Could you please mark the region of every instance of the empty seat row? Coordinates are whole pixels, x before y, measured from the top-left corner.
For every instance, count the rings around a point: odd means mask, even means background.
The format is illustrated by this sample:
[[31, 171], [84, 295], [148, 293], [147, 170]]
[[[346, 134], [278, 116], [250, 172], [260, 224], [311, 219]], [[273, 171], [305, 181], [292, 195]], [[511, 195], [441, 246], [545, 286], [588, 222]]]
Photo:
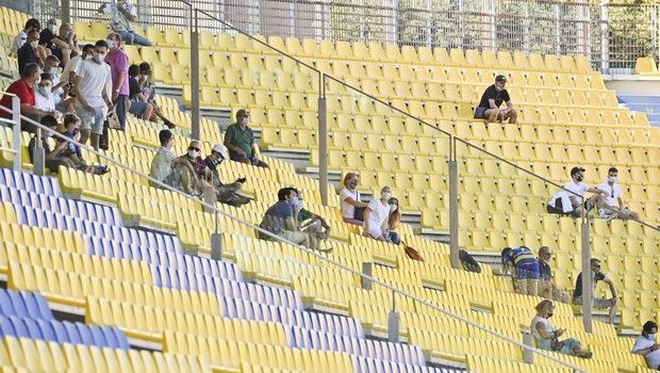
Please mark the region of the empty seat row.
[[0, 316], [0, 336], [13, 336], [18, 338], [23, 337], [61, 343], [83, 344], [85, 345], [123, 349], [129, 349], [129, 344], [125, 334], [117, 328], [84, 324], [79, 322], [74, 323], [66, 321], [35, 319], [13, 316]]
[[53, 320], [53, 314], [44, 296], [40, 293], [27, 291], [15, 291], [0, 288], [0, 315], [5, 316], [28, 317], [34, 319]]
[[62, 197], [62, 192], [58, 182], [54, 178], [38, 176], [23, 172], [17, 172], [7, 168], [0, 168], [0, 185], [4, 185], [18, 189], [40, 193], [57, 197]]

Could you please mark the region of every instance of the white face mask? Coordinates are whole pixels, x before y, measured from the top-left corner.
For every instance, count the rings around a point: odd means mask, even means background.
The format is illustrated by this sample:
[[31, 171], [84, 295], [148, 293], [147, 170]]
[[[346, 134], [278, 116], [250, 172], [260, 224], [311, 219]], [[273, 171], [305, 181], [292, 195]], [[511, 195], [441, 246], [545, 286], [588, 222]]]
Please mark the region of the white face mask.
[[94, 56], [94, 60], [97, 62], [103, 62], [105, 57], [105, 54], [99, 53]]
[[49, 97], [51, 93], [51, 87], [49, 84], [48, 86], [38, 87], [38, 92], [45, 97]]
[[398, 208], [398, 206], [394, 204], [390, 204], [389, 207], [390, 205], [390, 213], [391, 213], [395, 212]]
[[55, 32], [57, 28], [57, 26], [53, 24], [49, 24], [48, 27], [48, 28], [52, 33], [56, 33]]
[[106, 42], [109, 49], [112, 49], [113, 48], [115, 44], [114, 45], [114, 40], [107, 39]]
[[656, 334], [648, 334], [648, 339], [653, 340], [657, 339], [656, 338]]
[[199, 156], [199, 152], [195, 150], [189, 150], [188, 152], [188, 156], [191, 158], [197, 158]]
[[46, 132], [45, 130], [44, 136], [47, 137], [51, 137], [55, 134], [52, 131], [48, 130]]
[[54, 76], [58, 75], [59, 71], [60, 70], [56, 67], [52, 67], [51, 69], [50, 67], [49, 73], [52, 75], [50, 76]]
[[393, 195], [389, 192], [383, 192], [381, 195], [381, 199], [385, 200], [389, 200], [392, 196]]
[[608, 182], [611, 183], [615, 183], [617, 180], [617, 176], [608, 176]]
[[244, 126], [247, 126], [248, 122], [248, 118], [244, 118], [246, 117], [242, 118], [240, 124]]
[[294, 207], [298, 209], [302, 209], [304, 206], [304, 201], [296, 197], [294, 200], [295, 204], [294, 203]]
[[293, 207], [295, 207], [299, 206], [300, 202], [301, 202], [298, 197], [293, 197], [290, 202]]
[[32, 41], [30, 44], [32, 48], [37, 48], [38, 46], [38, 41], [34, 40], [36, 41]]

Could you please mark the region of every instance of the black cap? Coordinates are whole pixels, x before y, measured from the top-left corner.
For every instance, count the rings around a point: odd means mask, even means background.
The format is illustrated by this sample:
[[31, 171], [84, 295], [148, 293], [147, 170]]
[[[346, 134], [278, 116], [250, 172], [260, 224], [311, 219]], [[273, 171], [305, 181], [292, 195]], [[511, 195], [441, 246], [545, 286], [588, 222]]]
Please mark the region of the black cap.
[[503, 75], [497, 75], [495, 79], [496, 82], [507, 82], [507, 78]]
[[584, 172], [585, 170], [585, 169], [579, 166], [576, 166], [571, 169], [570, 174], [572, 176], [578, 173], [579, 172]]
[[159, 139], [161, 144], [163, 144], [170, 139], [173, 135], [170, 130], [164, 129], [159, 132]]

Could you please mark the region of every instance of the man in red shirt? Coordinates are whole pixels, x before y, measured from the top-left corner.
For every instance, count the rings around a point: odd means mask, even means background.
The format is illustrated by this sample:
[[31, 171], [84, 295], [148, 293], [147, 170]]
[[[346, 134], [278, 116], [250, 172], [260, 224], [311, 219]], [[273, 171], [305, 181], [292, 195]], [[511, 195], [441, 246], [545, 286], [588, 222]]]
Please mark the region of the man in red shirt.
[[[5, 92], [13, 94], [19, 97], [20, 102], [21, 114], [30, 118], [38, 122], [44, 115], [53, 115], [55, 111], [45, 111], [35, 107], [35, 86], [40, 80], [41, 68], [35, 63], [30, 63], [26, 65], [21, 73], [21, 78], [10, 85]], [[0, 105], [8, 109], [0, 109], [0, 117], [7, 118], [11, 118], [12, 95], [5, 94], [0, 101]], [[21, 125], [22, 130], [30, 132], [35, 132], [34, 126], [24, 121]]]

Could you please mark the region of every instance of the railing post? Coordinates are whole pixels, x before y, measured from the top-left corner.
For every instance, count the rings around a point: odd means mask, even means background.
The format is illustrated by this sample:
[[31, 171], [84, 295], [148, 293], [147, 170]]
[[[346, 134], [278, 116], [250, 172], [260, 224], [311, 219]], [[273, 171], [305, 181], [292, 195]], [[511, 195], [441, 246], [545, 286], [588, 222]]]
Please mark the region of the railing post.
[[61, 13], [62, 21], [63, 23], [67, 23], [71, 25], [71, 4], [70, 0], [61, 0]]
[[198, 9], [191, 9], [191, 25], [190, 29], [191, 37], [191, 47], [190, 51], [191, 55], [191, 118], [191, 138], [194, 139], [201, 140], [200, 119], [200, 80], [199, 51]]
[[458, 201], [458, 171], [456, 159], [456, 144], [455, 137], [451, 136], [449, 140], [450, 142], [450, 149], [448, 165], [449, 183], [449, 200], [450, 238], [450, 262], [453, 269], [460, 269], [459, 249], [460, 251], [459, 234], [459, 228], [458, 224], [459, 220]]
[[33, 150], [33, 174], [40, 176], [44, 176], [45, 172], [44, 173], [45, 159], [45, 152], [42, 146], [42, 138], [44, 135], [41, 128], [37, 126], [36, 130], [36, 134], [35, 147]]
[[601, 9], [600, 15], [601, 49], [601, 61], [600, 72], [604, 74], [609, 72], [609, 8], [609, 0], [602, 0], [600, 9]]
[[395, 343], [400, 343], [400, 315], [396, 308], [396, 294], [394, 291], [392, 294], [392, 309], [388, 316], [388, 341]]
[[[525, 331], [522, 331], [523, 341], [523, 345], [526, 347], [523, 347], [523, 359], [525, 363], [529, 364], [533, 364], [533, 351], [531, 350], [532, 344], [532, 337], [531, 333], [527, 330], [523, 330]], [[529, 347], [531, 348], [526, 348]]]
[[211, 258], [215, 260], [222, 260], [223, 247], [222, 246], [222, 234], [220, 233], [218, 212], [217, 209], [214, 213], [215, 221], [215, 230], [213, 234], [212, 232], [211, 239]]
[[[582, 308], [584, 328], [586, 332], [592, 333], [592, 308], [594, 296], [593, 292], [592, 279], [591, 258], [589, 238], [589, 224], [588, 211], [586, 211], [581, 221], [581, 249], [582, 271]], [[586, 207], [584, 204], [584, 198], [582, 198], [582, 205]]]
[[[373, 288], [373, 282], [370, 278], [373, 274], [373, 262], [363, 262], [362, 265], [362, 272], [365, 276], [361, 276], [362, 284], [362, 288], [366, 290], [372, 290]], [[369, 277], [364, 277], [367, 276]]]
[[13, 170], [19, 172], [20, 172], [22, 167], [21, 150], [22, 141], [21, 130], [20, 105], [20, 100], [18, 96], [12, 96], [12, 119], [14, 123], [12, 128], [14, 153], [13, 160]]
[[325, 74], [321, 72], [319, 75], [319, 84], [318, 113], [319, 139], [318, 137], [319, 147], [319, 191], [321, 195], [322, 203], [324, 206], [328, 206], [328, 160], [327, 156], [328, 152], [328, 138], [327, 115], [327, 108], [325, 94]]

